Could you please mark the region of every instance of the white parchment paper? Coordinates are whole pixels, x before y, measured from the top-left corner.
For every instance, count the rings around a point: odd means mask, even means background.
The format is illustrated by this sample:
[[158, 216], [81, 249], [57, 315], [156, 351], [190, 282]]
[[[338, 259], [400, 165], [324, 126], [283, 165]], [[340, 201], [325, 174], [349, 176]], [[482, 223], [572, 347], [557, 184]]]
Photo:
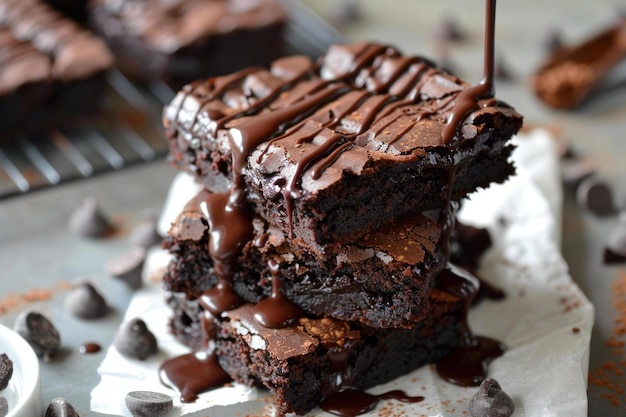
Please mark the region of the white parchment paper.
[[[559, 248], [562, 197], [555, 143], [544, 130], [536, 130], [516, 138], [518, 148], [514, 155], [519, 173], [502, 185], [496, 185], [476, 193], [464, 204], [460, 217], [463, 222], [489, 228], [495, 241], [493, 246], [485, 255], [479, 272], [483, 278], [505, 289], [508, 296], [504, 302], [484, 301], [470, 312], [470, 324], [476, 334], [497, 338], [509, 346], [506, 354], [489, 365], [489, 373], [515, 401], [515, 417], [587, 416], [586, 387], [590, 336], [593, 319], [593, 307], [570, 278]], [[164, 359], [187, 351], [168, 334], [166, 325], [170, 312], [164, 301], [158, 279], [168, 258], [167, 254], [157, 251], [151, 253], [144, 274], [145, 285], [132, 299], [125, 318], [142, 317], [159, 340], [160, 355], [144, 362], [129, 360], [119, 355], [113, 347], [109, 349], [99, 369], [102, 382], [92, 390], [91, 409], [99, 413], [130, 416], [124, 405], [124, 395], [131, 390], [152, 390], [168, 393], [175, 398], [175, 407], [170, 416], [188, 415], [193, 416], [271, 415], [271, 398], [267, 392], [234, 385], [204, 393], [194, 404], [180, 404], [176, 393], [159, 384], [157, 370]], [[403, 389], [410, 395], [420, 395], [426, 397], [422, 403], [405, 404], [391, 400], [382, 402], [368, 416], [412, 415], [456, 417], [467, 416], [467, 403], [477, 388], [461, 388], [440, 380], [430, 365], [390, 382], [373, 388], [369, 392], [380, 393], [393, 389]], [[194, 187], [189, 177], [181, 175], [175, 182], [160, 224], [165, 228], [181, 208], [180, 202], [188, 199]], [[309, 416], [325, 416], [321, 410], [313, 410]]]

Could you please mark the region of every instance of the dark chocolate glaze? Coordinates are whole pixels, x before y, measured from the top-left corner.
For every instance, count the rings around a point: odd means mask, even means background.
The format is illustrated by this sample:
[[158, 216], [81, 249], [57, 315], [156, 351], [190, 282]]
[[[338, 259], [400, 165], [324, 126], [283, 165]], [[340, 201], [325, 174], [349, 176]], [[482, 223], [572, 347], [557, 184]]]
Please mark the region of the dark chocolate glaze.
[[403, 402], [415, 403], [423, 401], [425, 397], [419, 396], [408, 396], [404, 391], [396, 390], [377, 395], [373, 395], [357, 389], [349, 388], [333, 392], [324, 399], [321, 404], [321, 408], [325, 411], [338, 416], [345, 417], [355, 417], [373, 410], [381, 399], [394, 399]]
[[467, 322], [467, 317], [471, 303], [478, 290], [470, 281], [456, 274], [451, 269], [446, 269], [438, 275], [436, 284], [438, 288], [463, 300], [464, 304], [463, 315], [459, 323], [461, 327], [461, 336], [459, 345], [450, 353], [437, 362], [436, 367], [438, 374], [445, 380], [461, 386], [477, 386], [486, 378], [487, 364], [494, 359], [504, 354], [505, 348], [501, 342], [486, 337], [474, 336]]
[[272, 291], [270, 297], [264, 299], [257, 303], [254, 308], [254, 316], [255, 320], [265, 327], [272, 328], [280, 328], [289, 326], [295, 323], [303, 314], [303, 310], [284, 296], [282, 289], [282, 279], [280, 275], [279, 264], [271, 261], [268, 266], [271, 272], [272, 278]]
[[191, 353], [173, 358], [166, 361], [161, 365], [159, 372], [160, 379], [163, 384], [180, 392], [181, 396], [181, 401], [186, 403], [195, 401], [200, 393], [222, 385], [230, 381], [230, 377], [225, 373], [219, 364], [215, 355], [208, 355], [205, 359], [201, 359], [194, 353]]

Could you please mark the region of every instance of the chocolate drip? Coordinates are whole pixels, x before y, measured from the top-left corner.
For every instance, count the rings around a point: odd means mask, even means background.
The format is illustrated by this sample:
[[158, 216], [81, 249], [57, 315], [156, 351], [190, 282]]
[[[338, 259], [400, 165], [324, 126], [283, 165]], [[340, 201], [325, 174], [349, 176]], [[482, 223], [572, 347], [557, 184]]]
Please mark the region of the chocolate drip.
[[460, 332], [460, 343], [455, 349], [436, 363], [437, 373], [446, 381], [462, 386], [477, 386], [486, 378], [487, 370], [487, 364], [494, 359], [504, 354], [505, 346], [500, 342], [489, 338], [473, 335], [467, 321], [468, 312], [472, 301], [478, 290], [469, 280], [458, 275], [450, 269], [446, 269], [437, 276], [437, 288], [442, 290], [459, 298], [464, 302], [462, 316], [459, 322]]
[[99, 352], [101, 350], [101, 346], [99, 344], [91, 342], [89, 342], [84, 344], [79, 347], [79, 352], [83, 354], [91, 354]]
[[232, 289], [232, 280], [234, 263], [246, 241], [250, 240], [252, 236], [252, 213], [246, 205], [237, 206], [230, 204], [229, 194], [221, 193], [208, 194], [200, 206], [209, 224], [209, 253], [214, 263], [215, 272], [218, 278], [217, 285], [204, 293], [201, 299], [202, 305], [214, 315], [218, 315], [222, 312], [237, 307], [241, 302], [239, 297]]
[[321, 408], [325, 411], [338, 416], [345, 417], [355, 417], [359, 415], [364, 414], [374, 409], [380, 400], [385, 399], [394, 399], [402, 402], [415, 403], [423, 401], [425, 397], [419, 396], [408, 396], [404, 391], [396, 390], [377, 395], [370, 394], [358, 389], [350, 388], [330, 393], [321, 403]]
[[199, 394], [212, 388], [223, 385], [231, 380], [229, 376], [225, 373], [219, 364], [215, 355], [210, 355], [205, 358], [199, 358], [195, 353], [190, 353], [167, 360], [161, 366], [159, 372], [160, 379], [163, 384], [180, 392], [181, 396], [181, 402], [187, 403], [195, 401]]
[[488, 98], [493, 97], [495, 92], [494, 83], [494, 55], [495, 33], [496, 0], [486, 0], [486, 25], [484, 50], [484, 74], [483, 78], [479, 84], [461, 92], [456, 97], [454, 107], [442, 132], [442, 138], [445, 143], [450, 143], [454, 137], [458, 130], [460, 125], [466, 117], [468, 113], [479, 108], [478, 100], [482, 98]]
[[262, 325], [269, 328], [280, 328], [287, 327], [295, 323], [302, 316], [303, 312], [299, 307], [284, 296], [282, 289], [283, 285], [278, 263], [270, 262], [268, 266], [271, 272], [272, 278], [272, 291], [270, 297], [263, 299], [255, 305], [253, 312], [255, 320]]

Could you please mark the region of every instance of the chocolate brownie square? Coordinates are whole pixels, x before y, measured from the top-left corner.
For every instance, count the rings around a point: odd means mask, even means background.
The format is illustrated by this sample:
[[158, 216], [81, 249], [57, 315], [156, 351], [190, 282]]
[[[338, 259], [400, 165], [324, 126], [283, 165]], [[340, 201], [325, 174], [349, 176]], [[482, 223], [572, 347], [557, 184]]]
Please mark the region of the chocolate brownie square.
[[122, 0], [92, 0], [89, 4], [90, 24], [107, 42], [117, 58], [119, 67], [133, 79], [146, 82], [163, 80], [175, 89], [197, 78], [228, 73], [252, 65], [265, 65], [283, 54], [283, 41], [282, 34], [286, 19], [286, 13], [279, 3], [273, 0], [186, 0], [166, 1]]
[[5, 0], [0, 3], [0, 112], [3, 116], [0, 120], [0, 138], [7, 138], [23, 132], [31, 131], [51, 125], [57, 126], [85, 116], [97, 110], [99, 98], [106, 89], [106, 74], [113, 64], [113, 58], [105, 44], [97, 37], [74, 22], [66, 18], [39, 0]]

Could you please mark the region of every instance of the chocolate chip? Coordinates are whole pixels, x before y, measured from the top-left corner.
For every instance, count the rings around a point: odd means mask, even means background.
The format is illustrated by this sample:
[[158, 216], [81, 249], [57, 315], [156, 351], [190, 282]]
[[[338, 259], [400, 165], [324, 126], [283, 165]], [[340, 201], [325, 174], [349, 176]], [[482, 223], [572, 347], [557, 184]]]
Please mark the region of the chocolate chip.
[[69, 221], [69, 227], [72, 232], [80, 236], [96, 238], [98, 237], [102, 237], [111, 232], [113, 229], [112, 225], [100, 210], [97, 201], [93, 198], [88, 198], [83, 202], [84, 203], [71, 213]]
[[578, 204], [595, 214], [602, 216], [608, 215], [615, 212], [615, 207], [613, 199], [613, 194], [611, 189], [607, 184], [593, 176], [591, 176], [583, 180], [578, 187], [576, 192], [576, 196]]
[[609, 233], [604, 251], [604, 263], [608, 265], [611, 264], [621, 264], [626, 263], [626, 221], [620, 217], [619, 223], [614, 227], [613, 227]]
[[464, 30], [461, 27], [458, 21], [455, 17], [451, 16], [446, 16], [440, 21], [438, 25], [435, 29], [434, 34], [435, 38], [441, 41], [457, 42], [464, 41], [467, 37]]
[[77, 317], [86, 319], [99, 318], [104, 316], [108, 310], [107, 304], [104, 298], [95, 288], [91, 283], [82, 281], [74, 284], [72, 288], [66, 296], [65, 301], [65, 308], [72, 314]]
[[131, 232], [129, 236], [129, 241], [133, 246], [137, 246], [147, 248], [157, 245], [161, 244], [162, 238], [158, 234], [156, 228], [156, 222], [151, 219], [150, 220], [146, 220], [138, 224]]
[[572, 189], [576, 189], [583, 180], [593, 175], [596, 171], [594, 166], [587, 160], [583, 160], [575, 158], [566, 158], [561, 161], [561, 174], [564, 185], [565, 185]]
[[49, 360], [52, 355], [60, 349], [60, 336], [58, 331], [55, 327], [46, 317], [39, 313], [35, 312], [24, 312], [17, 317], [14, 327], [14, 330], [27, 341], [38, 355], [43, 356], [45, 360]]
[[545, 35], [542, 43], [545, 51], [549, 54], [552, 54], [560, 50], [564, 49], [564, 44], [561, 33], [559, 30], [553, 28], [548, 31]]
[[130, 250], [121, 254], [109, 262], [106, 267], [107, 273], [127, 283], [131, 288], [136, 289], [140, 288], [142, 285], [142, 272], [144, 263], [146, 256], [146, 250], [141, 247], [135, 247]]
[[63, 398], [59, 397], [52, 400], [47, 409], [44, 417], [79, 417], [78, 414], [71, 403], [67, 400]]
[[157, 352], [157, 342], [155, 337], [150, 331], [143, 320], [136, 318], [131, 320], [120, 328], [114, 338], [114, 347], [124, 356], [130, 358], [143, 360]]
[[5, 390], [13, 374], [13, 363], [9, 357], [4, 353], [0, 355], [0, 391]]
[[0, 417], [5, 417], [8, 415], [9, 409], [8, 405], [8, 401], [5, 396], [0, 396]]
[[514, 404], [512, 400], [501, 388], [499, 384], [495, 379], [487, 378], [481, 384], [477, 393], [472, 396], [469, 403], [469, 412], [471, 417], [508, 417], [512, 415], [514, 411]]
[[500, 56], [495, 63], [494, 73], [494, 77], [502, 81], [511, 81], [515, 78], [505, 60]]
[[159, 417], [168, 413], [173, 408], [173, 402], [171, 397], [162, 393], [147, 391], [134, 391], [127, 394], [125, 398], [125, 402], [128, 409], [134, 417]]

